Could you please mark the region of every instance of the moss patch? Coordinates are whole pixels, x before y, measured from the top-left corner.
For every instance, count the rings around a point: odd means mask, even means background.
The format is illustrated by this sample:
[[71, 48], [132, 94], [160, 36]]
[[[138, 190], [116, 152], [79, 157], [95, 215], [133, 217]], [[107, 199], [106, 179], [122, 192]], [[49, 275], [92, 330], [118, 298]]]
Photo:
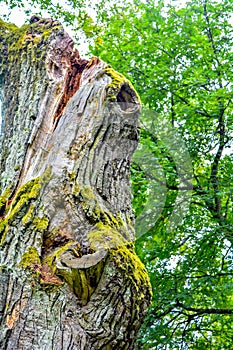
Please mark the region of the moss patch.
[[61, 254], [68, 250], [70, 247], [70, 246], [75, 244], [75, 242], [71, 241], [73, 242], [69, 242], [62, 247], [57, 249], [53, 252], [47, 256], [43, 259], [43, 264], [47, 264], [52, 270], [55, 274], [56, 270], [56, 260], [59, 260]]
[[93, 188], [84, 185], [81, 189], [77, 184], [75, 190], [75, 195], [80, 201], [83, 209], [87, 217], [92, 223], [101, 224], [123, 231], [127, 235], [127, 226], [119, 213], [114, 215], [106, 209], [102, 209], [99, 203], [99, 201], [95, 193]]
[[40, 178], [37, 178], [32, 180], [21, 186], [13, 200], [11, 204], [11, 207], [8, 214], [7, 215], [6, 219], [7, 219], [9, 223], [19, 214], [22, 216], [23, 211], [22, 209], [32, 200], [37, 198], [40, 192], [41, 186], [40, 182]]
[[11, 194], [12, 190], [12, 186], [9, 186], [3, 193], [0, 197], [0, 212], [2, 212], [5, 207], [7, 203], [7, 201]]
[[117, 230], [105, 225], [99, 222], [95, 227], [95, 229], [88, 234], [88, 238], [90, 242], [92, 250], [97, 250], [106, 249], [113, 258], [114, 264], [116, 264], [118, 270], [121, 270], [126, 279], [130, 279], [131, 282], [138, 294], [140, 299], [144, 299], [144, 294], [140, 292], [140, 288], [145, 291], [145, 286], [148, 286], [148, 292], [151, 296], [152, 292], [150, 281], [145, 267], [136, 254], [134, 250], [134, 245], [132, 242], [128, 242]]
[[129, 242], [115, 229], [110, 226], [106, 225], [103, 224], [103, 223], [99, 223], [95, 225], [95, 229], [88, 234], [88, 238], [90, 242], [91, 246], [91, 247], [94, 251], [102, 249], [106, 249], [108, 250], [113, 248], [116, 249], [121, 246], [129, 244]]
[[100, 223], [96, 225], [95, 229], [88, 234], [88, 238], [91, 244], [91, 248], [96, 251], [97, 250], [104, 249], [109, 250], [114, 257], [117, 264], [121, 269], [125, 271], [128, 276], [136, 283], [143, 280], [147, 285], [149, 282], [149, 278], [146, 270], [143, 264], [140, 260], [136, 254], [134, 250], [134, 245], [132, 242], [128, 242], [119, 232], [111, 227], [110, 227]]
[[[1, 246], [5, 240], [9, 225], [13, 223], [16, 220], [21, 220], [24, 225], [28, 224], [33, 217], [34, 210], [34, 206], [31, 205], [31, 202], [36, 199], [39, 195], [41, 187], [40, 178], [36, 178], [28, 182], [20, 187], [15, 196], [9, 207], [5, 217], [0, 220], [0, 235], [1, 239], [0, 244]], [[44, 220], [43, 223], [44, 226]]]
[[[133, 243], [131, 243], [131, 247], [128, 245], [123, 245], [117, 249], [112, 249], [111, 252], [112, 255], [116, 264], [126, 277], [130, 279], [135, 289], [140, 293], [140, 287], [143, 286], [142, 291], [147, 285], [149, 290], [150, 295], [152, 295], [152, 290], [149, 277], [145, 267], [138, 257], [135, 252]], [[141, 299], [144, 299], [144, 294], [141, 292]]]
[[26, 269], [30, 268], [31, 270], [35, 265], [39, 265], [41, 263], [39, 255], [35, 247], [29, 247], [27, 251], [23, 254], [21, 261], [19, 265], [24, 268]]
[[139, 103], [141, 104], [140, 98], [133, 86], [131, 82], [123, 75], [120, 73], [116, 71], [109, 65], [105, 68], [105, 73], [111, 77], [112, 81], [111, 83], [107, 85], [107, 90], [108, 100], [110, 100], [112, 102], [116, 102], [117, 100], [117, 95], [123, 84], [127, 84], [130, 88], [136, 97]]
[[63, 285], [63, 282], [58, 279], [53, 273], [51, 269], [48, 265], [41, 264], [41, 260], [39, 255], [35, 247], [29, 247], [27, 251], [23, 254], [21, 261], [19, 265], [21, 267], [24, 269], [29, 269], [33, 278], [34, 278], [34, 281], [39, 281], [40, 285], [46, 288], [50, 288], [56, 286]]
[[30, 204], [30, 206], [26, 214], [23, 216], [22, 221], [24, 225], [30, 224], [33, 220], [34, 214], [35, 206], [34, 204]]
[[29, 29], [30, 25], [24, 25], [20, 28], [13, 24], [5, 22], [1, 19], [0, 20], [0, 31], [1, 37], [5, 39], [7, 38], [7, 42], [10, 43], [17, 42], [24, 33]]
[[128, 81], [122, 74], [114, 70], [111, 66], [107, 66], [105, 69], [106, 74], [110, 76], [112, 80], [112, 82], [107, 86], [110, 87], [115, 87], [120, 88], [123, 83]]
[[45, 40], [51, 35], [53, 31], [62, 29], [62, 26], [61, 25], [57, 25], [50, 28], [47, 28], [45, 31], [44, 27], [42, 31], [41, 29], [42, 38]]
[[30, 60], [37, 61], [41, 61], [45, 56], [48, 49], [47, 42], [49, 37], [53, 32], [57, 30], [61, 30], [62, 26], [57, 22], [47, 21], [41, 20], [31, 24], [26, 24], [19, 28], [16, 25], [7, 23], [0, 19], [0, 52], [3, 51], [3, 58], [0, 64], [0, 75], [7, 73], [12, 69], [13, 70], [15, 66], [18, 55], [22, 52], [22, 59], [26, 56], [31, 55]]
[[45, 21], [43, 23], [43, 19], [32, 24], [24, 24], [23, 26], [19, 27], [13, 24], [5, 22], [0, 18], [0, 33], [3, 38], [8, 41], [9, 47], [11, 51], [16, 51], [21, 49], [28, 45], [30, 45], [33, 41], [36, 45], [43, 39], [45, 40], [51, 35], [53, 31], [61, 29], [63, 27], [59, 24], [55, 25], [54, 26], [52, 22], [50, 28]]
[[42, 231], [46, 230], [47, 226], [48, 228], [49, 221], [47, 217], [41, 217], [43, 218], [38, 217], [33, 220], [33, 224], [35, 225], [37, 231]]
[[6, 236], [8, 232], [9, 227], [8, 227], [7, 223], [3, 221], [3, 222], [0, 223], [0, 238], [1, 236], [0, 244], [0, 248], [1, 246], [4, 242], [6, 238]]

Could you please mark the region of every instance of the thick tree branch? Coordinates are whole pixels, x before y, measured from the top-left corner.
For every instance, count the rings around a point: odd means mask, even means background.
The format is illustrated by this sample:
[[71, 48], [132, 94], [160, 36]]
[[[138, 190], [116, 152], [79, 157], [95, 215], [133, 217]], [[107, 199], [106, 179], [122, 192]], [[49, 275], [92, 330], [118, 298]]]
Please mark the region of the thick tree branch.
[[182, 303], [178, 301], [177, 300], [176, 306], [179, 307], [183, 308], [184, 310], [193, 312], [196, 313], [190, 316], [196, 316], [204, 314], [211, 314], [228, 315], [232, 315], [233, 313], [233, 309], [226, 309], [208, 308], [200, 308], [188, 307], [186, 306]]

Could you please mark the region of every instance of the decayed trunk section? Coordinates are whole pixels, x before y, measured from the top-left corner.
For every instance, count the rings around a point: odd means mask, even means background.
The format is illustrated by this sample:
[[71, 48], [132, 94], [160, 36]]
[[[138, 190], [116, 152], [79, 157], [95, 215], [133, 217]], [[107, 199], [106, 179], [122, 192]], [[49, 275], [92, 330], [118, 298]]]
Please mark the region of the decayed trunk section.
[[0, 350], [111, 349], [133, 349], [137, 332], [147, 311], [150, 300], [150, 284], [144, 267], [135, 254], [133, 244], [134, 235], [129, 178], [130, 161], [138, 141], [137, 120], [140, 109], [138, 98], [133, 88], [125, 78], [95, 56], [89, 61], [81, 59], [71, 39], [57, 21], [32, 17], [31, 23], [20, 28], [0, 21], [0, 75], [2, 112], [1, 133], [0, 261]]

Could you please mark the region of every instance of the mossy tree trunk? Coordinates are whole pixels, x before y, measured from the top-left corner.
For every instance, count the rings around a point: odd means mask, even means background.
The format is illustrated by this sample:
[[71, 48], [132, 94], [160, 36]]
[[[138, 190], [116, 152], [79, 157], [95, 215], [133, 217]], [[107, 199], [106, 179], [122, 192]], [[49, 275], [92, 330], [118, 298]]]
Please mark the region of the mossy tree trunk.
[[0, 212], [0, 350], [111, 349], [133, 349], [137, 333], [145, 315], [150, 301], [150, 284], [144, 267], [135, 254], [133, 244], [134, 236], [129, 177], [130, 160], [138, 142], [137, 120], [140, 108], [137, 95], [129, 82], [96, 57], [88, 61], [81, 58], [72, 41], [57, 21], [33, 17], [30, 24], [20, 27], [0, 22], [0, 74], [2, 114], [1, 131], [1, 183]]

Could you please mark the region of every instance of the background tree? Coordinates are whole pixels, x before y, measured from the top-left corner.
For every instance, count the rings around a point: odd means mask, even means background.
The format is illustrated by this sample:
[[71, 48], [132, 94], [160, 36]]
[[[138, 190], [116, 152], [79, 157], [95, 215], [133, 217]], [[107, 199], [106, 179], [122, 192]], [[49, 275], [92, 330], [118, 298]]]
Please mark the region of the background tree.
[[89, 61], [81, 58], [72, 40], [58, 21], [33, 16], [28, 24], [20, 27], [0, 21], [0, 60], [1, 116], [0, 163], [1, 167], [0, 228], [0, 350], [32, 349], [36, 350], [47, 349], [133, 349], [137, 333], [148, 308], [151, 296], [150, 284], [146, 270], [134, 252], [134, 219], [131, 207], [131, 195], [129, 179], [130, 161], [138, 142], [137, 120], [140, 110], [138, 96], [128, 80], [95, 56]]

